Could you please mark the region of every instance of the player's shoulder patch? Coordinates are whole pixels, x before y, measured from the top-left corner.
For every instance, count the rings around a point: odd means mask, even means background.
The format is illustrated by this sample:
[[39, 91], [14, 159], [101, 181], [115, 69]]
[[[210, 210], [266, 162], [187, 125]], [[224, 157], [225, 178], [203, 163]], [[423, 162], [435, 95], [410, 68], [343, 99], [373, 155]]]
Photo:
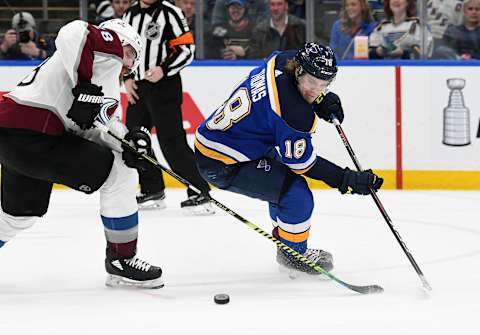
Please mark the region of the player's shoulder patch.
[[89, 31], [87, 39], [93, 52], [100, 52], [106, 54], [110, 54], [118, 57], [123, 59], [123, 48], [120, 39], [117, 34], [113, 31], [108, 29], [103, 29], [93, 25], [89, 23], [88, 27], [88, 31]]

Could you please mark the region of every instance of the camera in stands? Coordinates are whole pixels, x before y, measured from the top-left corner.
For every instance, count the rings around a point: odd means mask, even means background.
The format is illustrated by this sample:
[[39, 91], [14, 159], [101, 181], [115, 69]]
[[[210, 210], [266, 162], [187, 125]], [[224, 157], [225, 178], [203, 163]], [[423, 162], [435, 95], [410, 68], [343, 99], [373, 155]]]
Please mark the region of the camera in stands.
[[12, 28], [16, 30], [18, 34], [18, 38], [20, 43], [28, 43], [31, 39], [31, 32], [35, 30], [36, 25], [35, 20], [31, 14], [27, 12], [19, 12], [14, 15], [12, 19]]

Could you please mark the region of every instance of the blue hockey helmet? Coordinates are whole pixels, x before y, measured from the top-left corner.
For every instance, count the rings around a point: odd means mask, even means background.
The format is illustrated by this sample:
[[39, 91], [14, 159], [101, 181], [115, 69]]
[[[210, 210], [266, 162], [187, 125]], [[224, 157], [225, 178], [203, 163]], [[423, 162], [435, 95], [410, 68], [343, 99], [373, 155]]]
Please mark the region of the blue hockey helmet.
[[299, 63], [302, 69], [313, 76], [322, 80], [331, 81], [335, 78], [338, 69], [336, 59], [332, 49], [328, 46], [324, 46], [313, 42], [308, 42], [303, 47], [298, 50], [295, 56], [295, 60]]

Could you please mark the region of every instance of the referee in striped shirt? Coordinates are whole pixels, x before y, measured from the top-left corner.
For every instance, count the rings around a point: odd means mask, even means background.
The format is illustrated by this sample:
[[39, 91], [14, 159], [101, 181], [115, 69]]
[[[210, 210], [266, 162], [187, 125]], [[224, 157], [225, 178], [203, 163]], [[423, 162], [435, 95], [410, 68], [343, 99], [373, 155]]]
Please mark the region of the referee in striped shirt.
[[[149, 129], [156, 127], [158, 141], [163, 154], [172, 170], [192, 183], [198, 189], [204, 194], [197, 196], [188, 188], [188, 200], [181, 202], [181, 207], [185, 208], [194, 214], [211, 214], [213, 210], [206, 196], [210, 189], [208, 183], [203, 180], [196, 167], [192, 150], [187, 144], [181, 112], [182, 96], [182, 83], [180, 75], [180, 71], [193, 61], [195, 48], [193, 35], [180, 8], [173, 5], [169, 1], [155, 0], [140, 0], [133, 4], [125, 14], [123, 19], [135, 28], [143, 40], [145, 50], [137, 73], [125, 80], [125, 86], [129, 103], [126, 123], [128, 128], [143, 126]], [[154, 168], [147, 171], [139, 171], [141, 192], [137, 199], [141, 208], [164, 208], [164, 184], [161, 172]]]

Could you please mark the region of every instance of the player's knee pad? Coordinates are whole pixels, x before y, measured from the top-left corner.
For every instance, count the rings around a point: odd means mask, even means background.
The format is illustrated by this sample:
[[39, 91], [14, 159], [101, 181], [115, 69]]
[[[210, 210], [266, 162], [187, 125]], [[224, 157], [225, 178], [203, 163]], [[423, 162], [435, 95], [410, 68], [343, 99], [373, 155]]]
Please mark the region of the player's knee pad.
[[290, 181], [289, 186], [281, 196], [276, 213], [284, 222], [300, 222], [307, 221], [311, 216], [314, 206], [313, 195], [306, 181], [302, 176], [294, 175]]
[[114, 152], [114, 160], [110, 174], [100, 190], [100, 211], [102, 216], [109, 217], [124, 217], [135, 213], [138, 209], [136, 198], [136, 190], [138, 183], [138, 175], [136, 170], [126, 166], [122, 158], [121, 153]]
[[6, 213], [0, 210], [0, 241], [7, 242], [20, 232], [31, 227], [36, 221], [38, 217], [32, 216], [13, 216]]

